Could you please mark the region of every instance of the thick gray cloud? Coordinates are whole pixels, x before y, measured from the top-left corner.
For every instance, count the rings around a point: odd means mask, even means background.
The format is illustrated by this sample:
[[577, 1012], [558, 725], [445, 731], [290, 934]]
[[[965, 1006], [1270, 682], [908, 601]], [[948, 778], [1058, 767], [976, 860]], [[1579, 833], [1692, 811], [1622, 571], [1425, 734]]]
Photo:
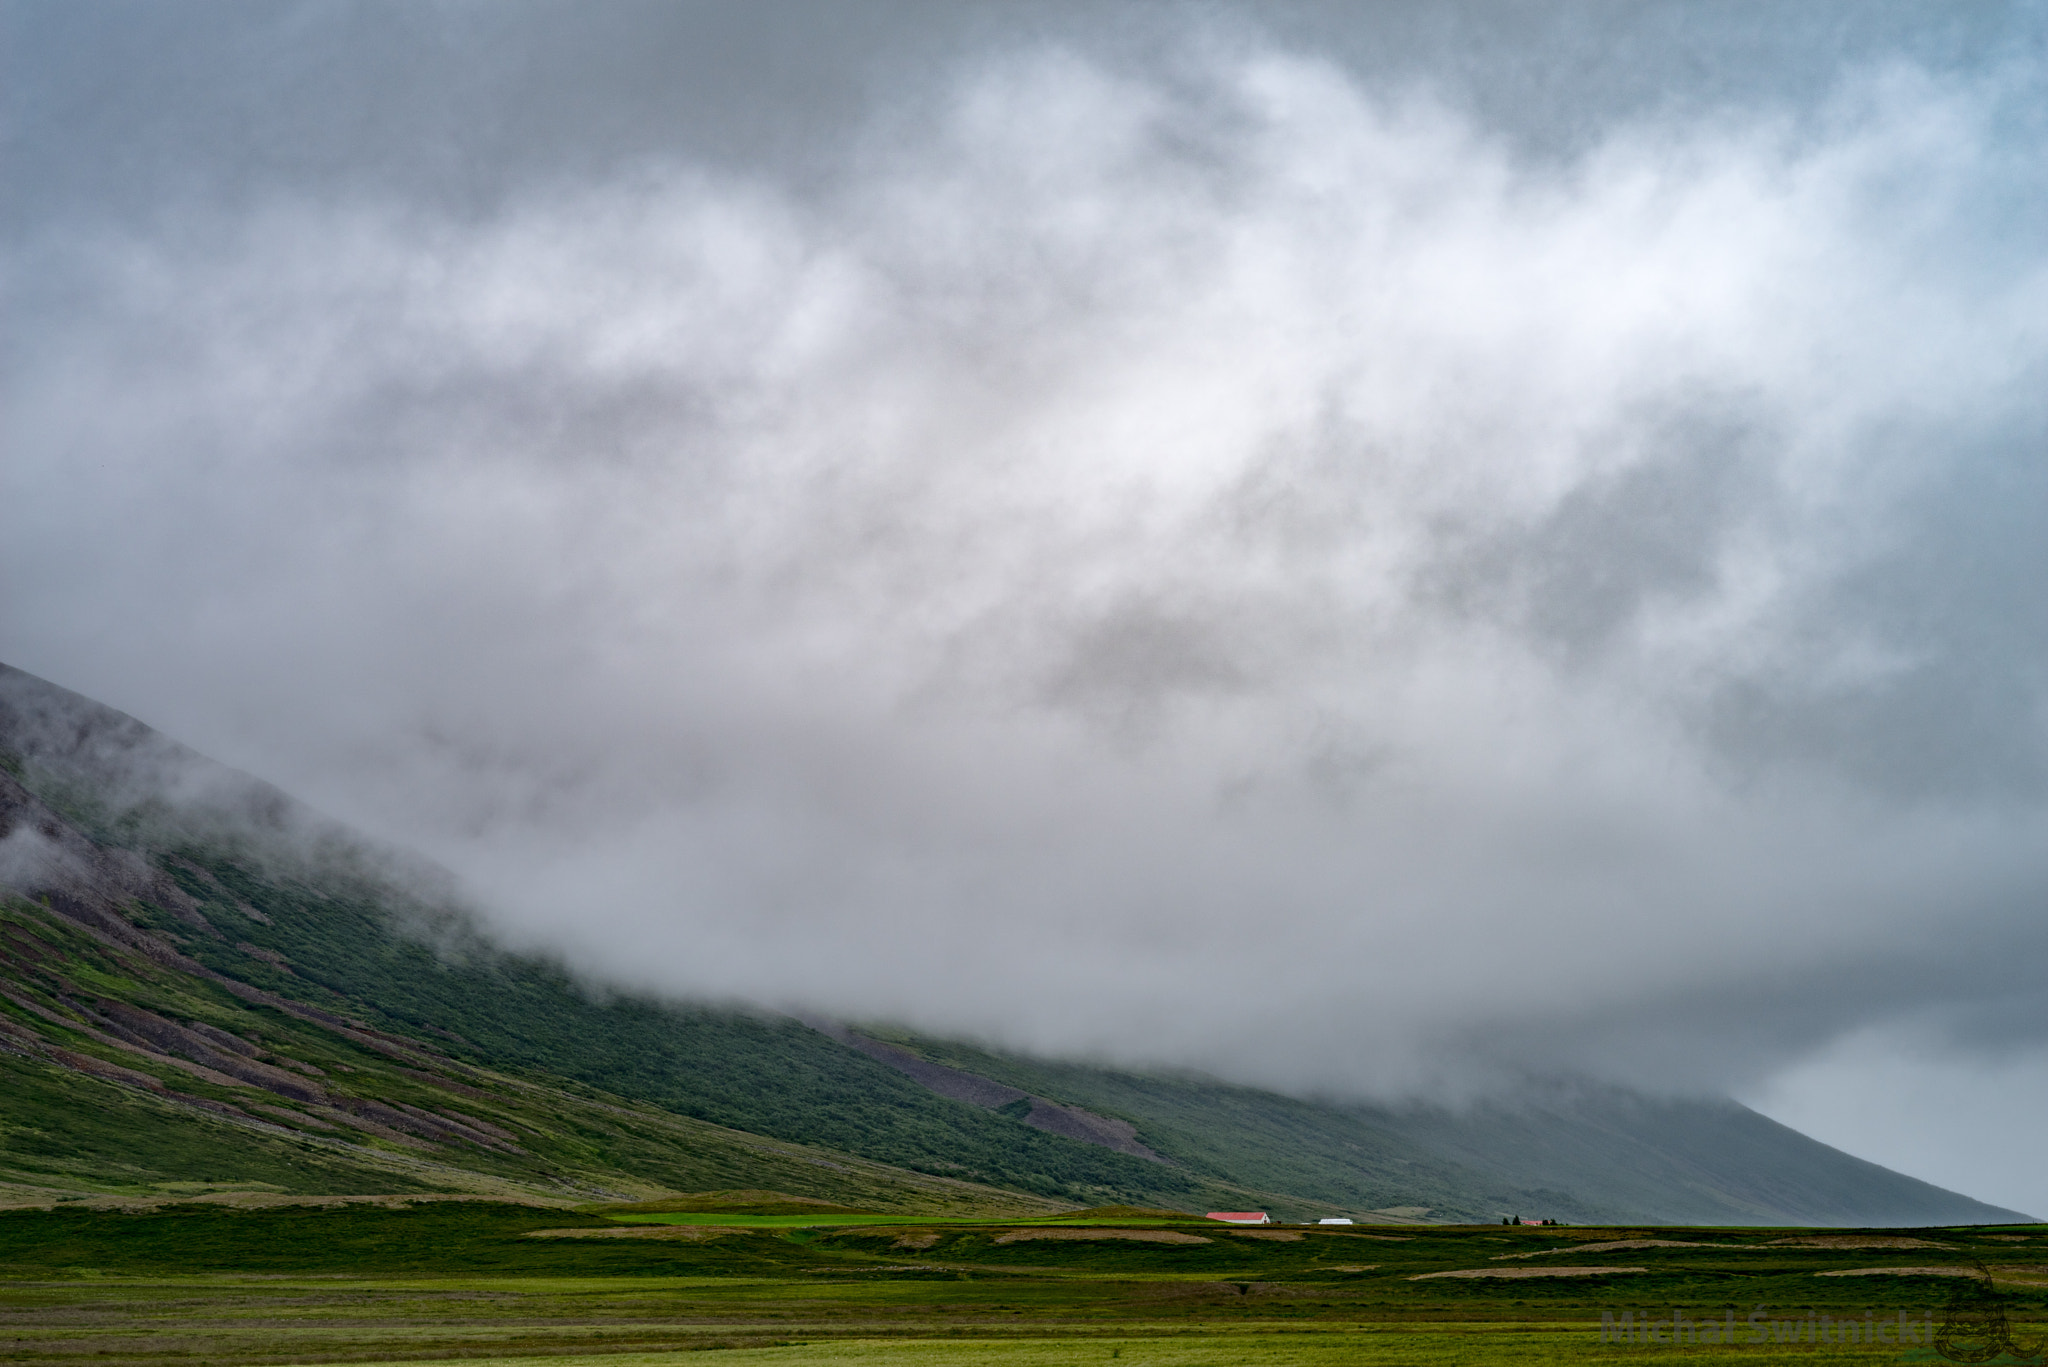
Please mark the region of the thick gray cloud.
[[[1021, 1046], [1206, 1067], [1286, 1087], [1403, 1090], [1560, 1069], [1784, 1099], [1798, 1069], [1891, 1031], [1977, 1059], [2047, 1049], [2048, 583], [2048, 254], [2040, 242], [2042, 65], [2007, 9], [1885, 43], [1797, 46], [1740, 75], [1749, 29], [1716, 28], [1717, 75], [1653, 98], [1614, 68], [1573, 98], [1525, 68], [1572, 69], [1593, 38], [1553, 26], [1515, 61], [1430, 40], [1420, 8], [1343, 28], [1308, 7], [1270, 21], [1172, 11], [1101, 34], [1060, 13], [1028, 34], [1003, 10], [928, 32], [913, 8], [837, 41], [718, 29], [718, 11], [601, 11], [596, 27], [687, 22], [712, 52], [773, 52], [663, 95], [644, 71], [610, 104], [591, 74], [631, 45], [578, 30], [585, 62], [543, 58], [567, 11], [423, 10], [466, 55], [446, 109], [506, 109], [486, 87], [557, 93], [466, 142], [392, 48], [408, 21], [372, 7], [291, 12], [397, 88], [392, 108], [314, 83], [309, 107], [353, 114], [352, 133], [191, 162], [200, 192], [123, 197], [31, 138], [45, 209], [17, 215], [6, 268], [15, 339], [0, 510], [6, 655], [454, 867], [504, 930], [614, 982], [972, 1030]], [[1627, 10], [1667, 70], [1702, 9]], [[182, 115], [199, 129], [241, 100], [311, 119], [240, 76]], [[719, 108], [666, 140], [628, 115]], [[1531, 126], [1512, 129], [1499, 89], [1522, 90]], [[1499, 46], [1508, 10], [1461, 20]], [[376, 123], [414, 117], [423, 150]], [[265, 29], [261, 51], [316, 52]]]

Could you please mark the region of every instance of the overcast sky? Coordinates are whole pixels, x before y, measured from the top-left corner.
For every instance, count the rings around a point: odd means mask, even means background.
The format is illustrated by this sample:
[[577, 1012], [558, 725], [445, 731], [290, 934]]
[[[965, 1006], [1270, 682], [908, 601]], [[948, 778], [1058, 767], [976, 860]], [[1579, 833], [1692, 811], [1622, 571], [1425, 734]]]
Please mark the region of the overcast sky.
[[505, 936], [635, 987], [896, 1020], [1012, 1044], [1349, 1094], [1465, 1093], [1566, 1071], [1745, 1099], [1829, 1142], [1991, 1201], [2047, 1213], [2048, 971], [2048, 5], [1842, 4], [84, 4], [5, 1], [0, 277], [7, 352], [0, 460], [0, 658], [101, 699], [456, 870]]

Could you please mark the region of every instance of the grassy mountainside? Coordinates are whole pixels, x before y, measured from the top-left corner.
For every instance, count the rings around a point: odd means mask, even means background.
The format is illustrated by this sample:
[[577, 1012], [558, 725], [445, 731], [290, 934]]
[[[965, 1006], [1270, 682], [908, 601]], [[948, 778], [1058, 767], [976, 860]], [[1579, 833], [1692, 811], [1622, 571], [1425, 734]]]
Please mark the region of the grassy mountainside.
[[1593, 1203], [1541, 1189], [1541, 1184], [1505, 1181], [1482, 1174], [1412, 1141], [1374, 1120], [1327, 1106], [1203, 1078], [1150, 1075], [1000, 1054], [963, 1044], [872, 1028], [866, 1032], [930, 1060], [1035, 1095], [1130, 1121], [1150, 1146], [1194, 1174], [1233, 1176], [1252, 1185], [1285, 1191], [1349, 1212], [1388, 1212], [1413, 1218], [1495, 1220], [1504, 1212], [1541, 1210], [1552, 1218], [1591, 1219], [1599, 1214]]
[[1148, 1075], [1057, 1061], [1029, 1059], [883, 1029], [866, 1032], [933, 1063], [1037, 1096], [1125, 1119], [1158, 1151], [1198, 1175], [1227, 1173], [1235, 1181], [1356, 1210], [1428, 1207], [1430, 1219], [1488, 1218], [1503, 1211], [1584, 1223], [1604, 1222], [1841, 1225], [1923, 1225], [2027, 1218], [1840, 1153], [1730, 1101], [1653, 1099], [1613, 1088], [1578, 1085], [1452, 1112], [1434, 1108], [1317, 1103], [1196, 1077]]
[[[291, 990], [355, 1010], [388, 1027], [432, 1036], [451, 1057], [539, 1071], [720, 1125], [1062, 1199], [1086, 1200], [1102, 1194], [1186, 1192], [1186, 1181], [1154, 1165], [1038, 1133], [1004, 1118], [943, 1100], [791, 1020], [671, 1006], [632, 998], [595, 1002], [555, 966], [471, 946], [452, 964], [421, 943], [392, 933], [389, 908], [360, 895], [327, 895], [270, 881], [213, 852], [189, 850], [177, 875], [207, 915], [229, 926], [237, 940], [283, 961], [276, 965], [223, 940], [186, 932], [180, 945], [204, 964], [279, 992]], [[238, 905], [262, 913], [262, 922], [234, 910]]]
[[1054, 1203], [720, 1127], [531, 1072], [486, 1068], [454, 1058], [431, 1043], [301, 1005], [294, 998], [187, 971], [139, 935], [127, 943], [18, 899], [0, 907], [0, 960], [6, 967], [0, 1021], [0, 1181], [18, 1198], [230, 1189], [300, 1193], [453, 1192], [562, 1200], [627, 1199], [672, 1191], [764, 1187], [835, 1200], [933, 1211], [1051, 1209]]
[[[989, 1199], [987, 1187], [1077, 1206], [1121, 1199], [1186, 1207], [1271, 1200], [1173, 1167], [1034, 1129], [1011, 1117], [947, 1099], [794, 1020], [587, 994], [554, 964], [495, 951], [457, 914], [407, 891], [370, 852], [280, 793], [181, 749], [128, 717], [0, 666], [0, 880], [13, 884], [0, 1042], [37, 1081], [12, 1093], [1, 1116], [14, 1138], [0, 1160], [63, 1185], [30, 1150], [70, 1153], [102, 1179], [119, 1180], [138, 1149], [158, 1156], [156, 1180], [254, 1179], [299, 1191], [459, 1189], [603, 1190], [626, 1193], [752, 1186], [872, 1200], [881, 1181], [891, 1199]], [[529, 1131], [470, 1092], [491, 1093], [500, 1104], [524, 1087], [532, 1123], [559, 1106], [586, 1124], [589, 1152], [518, 1143], [525, 1156], [507, 1154], [444, 1123], [456, 1109], [517, 1136]], [[219, 1124], [280, 1128], [326, 1154], [294, 1177], [242, 1138], [206, 1139]], [[697, 1128], [638, 1146], [593, 1116], [628, 1113]], [[760, 1136], [810, 1148], [808, 1182], [743, 1156], [763, 1152]], [[86, 1118], [111, 1106], [165, 1135], [125, 1145]], [[726, 1150], [716, 1164], [668, 1153], [663, 1145]], [[865, 1170], [866, 1192], [816, 1174]], [[429, 1154], [453, 1171], [406, 1177]]]
[[54, 1190], [159, 1190], [176, 1183], [258, 1183], [293, 1192], [476, 1191], [559, 1198], [753, 1187], [908, 1210], [998, 1203], [1268, 1208], [1288, 1218], [1374, 1211], [1396, 1218], [1491, 1220], [1512, 1210], [1564, 1218], [1848, 1222], [1907, 1213], [1930, 1222], [2014, 1217], [1836, 1153], [1737, 1109], [1663, 1112], [1608, 1094], [1524, 1113], [1496, 1109], [1461, 1117], [1319, 1104], [1194, 1078], [1162, 1078], [1003, 1056], [933, 1040], [896, 1041], [952, 1073], [790, 1019], [586, 993], [555, 964], [497, 951], [431, 889], [434, 871], [408, 870], [273, 789], [202, 759], [124, 715], [0, 665], [0, 895], [0, 986], [0, 1180]]
[[1599, 1191], [1612, 1209], [1634, 1209], [1667, 1223], [1907, 1226], [1992, 1222], [2026, 1217], [1942, 1189], [1831, 1148], [1730, 1101], [1659, 1099], [1610, 1088], [1575, 1087], [1506, 1104], [1488, 1104], [1457, 1114], [1419, 1108], [1389, 1117], [1403, 1137], [1505, 1184], [1522, 1185], [1537, 1180], [1574, 1192]]
[[[757, 1187], [892, 1201], [983, 1181], [1067, 1203], [1139, 1189], [1118, 1170], [1143, 1161], [1057, 1138], [932, 1094], [793, 1022], [588, 998], [550, 965], [479, 951], [457, 967], [392, 928], [391, 913], [352, 889], [328, 892], [256, 871], [221, 852], [187, 845], [158, 858], [153, 894], [96, 907], [90, 879], [0, 905], [0, 1046], [11, 1074], [0, 1153], [19, 1181], [154, 1174], [161, 1180], [258, 1180], [296, 1191], [531, 1190], [569, 1195]], [[82, 847], [85, 837], [0, 774], [0, 809]], [[1182, 1173], [1145, 1163], [1143, 1192], [1192, 1187]], [[787, 1162], [763, 1159], [790, 1142], [814, 1149]], [[858, 1167], [873, 1170], [866, 1184], [839, 1180]]]

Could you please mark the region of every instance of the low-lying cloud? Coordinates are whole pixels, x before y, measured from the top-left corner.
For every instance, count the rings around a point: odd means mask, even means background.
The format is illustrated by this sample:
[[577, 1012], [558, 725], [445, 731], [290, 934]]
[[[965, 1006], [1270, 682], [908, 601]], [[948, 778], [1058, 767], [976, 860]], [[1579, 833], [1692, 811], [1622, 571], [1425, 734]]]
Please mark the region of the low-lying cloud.
[[599, 182], [538, 184], [481, 215], [366, 195], [276, 194], [252, 208], [18, 248], [9, 291], [46, 307], [36, 345], [13, 366], [0, 524], [11, 661], [97, 695], [456, 870], [501, 929], [611, 983], [979, 1032], [1015, 1045], [1208, 1068], [1280, 1086], [1394, 1090], [1562, 1068], [1697, 1089], [1747, 1085], [1831, 1038], [1911, 1016], [1962, 1038], [2040, 1038], [2048, 885], [2048, 466], [2048, 255], [2038, 238], [2038, 147], [2013, 131], [2036, 72], [1948, 81], [1903, 69], [1864, 72], [1814, 110], [1627, 124], [1573, 157], [1532, 161], [1424, 95], [1368, 88], [1328, 64], [1217, 44], [1144, 68], [1043, 49], [965, 69], [944, 96], [890, 112], [828, 193], [662, 160]]

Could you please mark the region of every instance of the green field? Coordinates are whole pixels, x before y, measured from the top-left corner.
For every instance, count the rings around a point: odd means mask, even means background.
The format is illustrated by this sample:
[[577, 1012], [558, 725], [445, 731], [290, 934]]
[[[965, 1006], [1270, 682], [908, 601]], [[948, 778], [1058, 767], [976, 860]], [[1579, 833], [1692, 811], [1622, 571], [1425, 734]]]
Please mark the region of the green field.
[[[1805, 1364], [1939, 1361], [1930, 1348], [1884, 1344], [1602, 1344], [1601, 1312], [1741, 1323], [1761, 1303], [1772, 1321], [1938, 1319], [1964, 1277], [1919, 1269], [1987, 1267], [2019, 1340], [2048, 1335], [2048, 1228], [1870, 1231], [1697, 1228], [1356, 1227], [1239, 1229], [1202, 1221], [1083, 1219], [998, 1222], [868, 1214], [893, 1224], [773, 1225], [822, 1217], [709, 1211], [638, 1214], [697, 1219], [691, 1226], [635, 1222], [604, 1210], [445, 1200], [244, 1206], [196, 1200], [132, 1209], [74, 1204], [0, 1212], [0, 1361], [18, 1364], [414, 1362], [655, 1363], [714, 1348], [721, 1363], [844, 1363], [872, 1367], [1113, 1362], [1151, 1367], [1706, 1359]], [[1578, 1267], [1617, 1269], [1593, 1274], [1529, 1275]]]

